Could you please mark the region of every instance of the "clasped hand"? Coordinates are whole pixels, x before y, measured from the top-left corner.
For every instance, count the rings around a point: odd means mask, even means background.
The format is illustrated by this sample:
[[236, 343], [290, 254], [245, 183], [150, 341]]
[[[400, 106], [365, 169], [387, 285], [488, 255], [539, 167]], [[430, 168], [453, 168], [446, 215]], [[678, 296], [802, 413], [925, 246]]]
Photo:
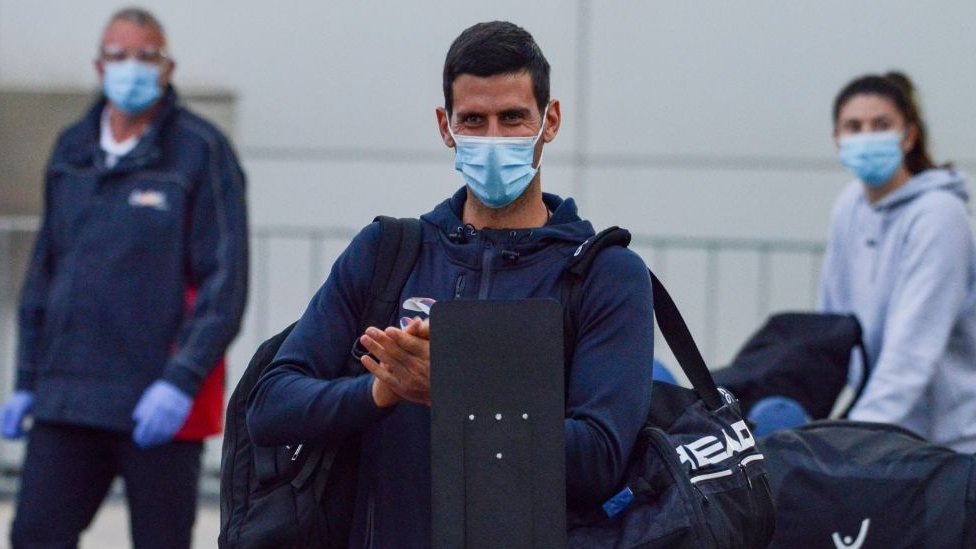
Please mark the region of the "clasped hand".
[[375, 376], [372, 391], [373, 399], [379, 407], [391, 406], [402, 400], [429, 406], [431, 402], [430, 393], [430, 363], [429, 320], [416, 318], [411, 320], [403, 330], [391, 326], [383, 330], [373, 327], [368, 328], [359, 341], [371, 353], [360, 358], [363, 366]]

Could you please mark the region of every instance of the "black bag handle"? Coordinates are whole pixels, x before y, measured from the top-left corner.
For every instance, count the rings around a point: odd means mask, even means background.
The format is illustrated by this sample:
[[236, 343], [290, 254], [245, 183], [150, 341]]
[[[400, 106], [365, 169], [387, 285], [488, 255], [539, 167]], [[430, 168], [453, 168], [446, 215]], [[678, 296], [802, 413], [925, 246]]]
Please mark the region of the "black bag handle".
[[653, 272], [649, 270], [652, 282], [655, 316], [665, 339], [683, 371], [690, 381], [696, 392], [711, 410], [717, 410], [725, 404], [725, 400], [720, 393], [709, 370], [685, 322], [673, 300], [662, 283]]
[[861, 377], [853, 391], [850, 401], [836, 416], [839, 419], [846, 419], [854, 406], [863, 394], [869, 379], [871, 368], [866, 348], [863, 339], [863, 328], [860, 327], [860, 322], [858, 319], [859, 332], [858, 341], [855, 346], [860, 357], [862, 368], [862, 373]]
[[[719, 391], [698, 347], [677, 307], [663, 284], [649, 268], [653, 291], [653, 305], [655, 316], [665, 340], [699, 397], [712, 411], [721, 408], [726, 402]], [[630, 232], [617, 226], [613, 226], [603, 230], [580, 245], [569, 261], [565, 271], [570, 278], [568, 293], [563, 300], [565, 311], [564, 326], [565, 348], [565, 364], [570, 365], [575, 343], [583, 281], [597, 255], [605, 248], [612, 246], [628, 246], [631, 240]]]

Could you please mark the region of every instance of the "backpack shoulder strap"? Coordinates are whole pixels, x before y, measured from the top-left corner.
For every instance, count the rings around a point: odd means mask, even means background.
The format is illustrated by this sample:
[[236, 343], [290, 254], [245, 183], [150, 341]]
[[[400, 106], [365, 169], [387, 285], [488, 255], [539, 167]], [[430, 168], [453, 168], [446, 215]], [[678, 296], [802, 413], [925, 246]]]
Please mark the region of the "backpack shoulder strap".
[[[719, 392], [701, 354], [676, 305], [664, 286], [654, 273], [649, 271], [653, 289], [653, 306], [656, 319], [665, 340], [699, 396], [710, 409], [717, 409], [725, 404], [725, 400]], [[628, 246], [632, 235], [625, 229], [613, 225], [582, 243], [567, 264], [565, 272], [569, 282], [563, 286], [564, 326], [564, 352], [567, 375], [575, 349], [582, 295], [582, 287], [591, 266], [600, 252], [610, 246]]]
[[398, 304], [399, 295], [415, 264], [421, 246], [421, 226], [418, 218], [396, 218], [385, 216], [379, 216], [374, 220], [380, 223], [380, 240], [369, 292], [369, 302], [362, 320], [372, 324], [386, 323]]
[[607, 247], [619, 245], [624, 247], [628, 246], [631, 240], [631, 235], [628, 230], [613, 226], [604, 230], [583, 242], [568, 261], [564, 271], [567, 282], [561, 286], [561, 299], [564, 309], [564, 364], [568, 375], [568, 371], [571, 366], [576, 342], [582, 297], [582, 287], [591, 266], [600, 252]]
[[[358, 333], [363, 333], [368, 326], [385, 326], [398, 308], [399, 296], [416, 262], [421, 246], [422, 237], [420, 220], [415, 218], [396, 218], [385, 216], [377, 216], [374, 221], [380, 223], [380, 238], [373, 272], [367, 296], [367, 302], [359, 322]], [[360, 373], [362, 369], [360, 358], [368, 353], [356, 339], [348, 364], [348, 371], [353, 375]]]
[[[357, 333], [362, 334], [368, 326], [385, 326], [398, 309], [400, 294], [416, 263], [422, 245], [422, 233], [420, 220], [415, 218], [396, 218], [385, 216], [378, 216], [373, 220], [380, 223], [380, 239], [367, 297], [367, 302], [360, 319]], [[326, 447], [320, 446], [314, 447], [296, 478], [296, 482], [303, 483], [311, 479], [315, 481], [314, 490], [320, 502], [325, 491], [330, 471], [339, 448], [331, 445]], [[363, 370], [360, 358], [368, 353], [356, 337], [347, 364], [347, 372], [351, 375], [359, 375]]]

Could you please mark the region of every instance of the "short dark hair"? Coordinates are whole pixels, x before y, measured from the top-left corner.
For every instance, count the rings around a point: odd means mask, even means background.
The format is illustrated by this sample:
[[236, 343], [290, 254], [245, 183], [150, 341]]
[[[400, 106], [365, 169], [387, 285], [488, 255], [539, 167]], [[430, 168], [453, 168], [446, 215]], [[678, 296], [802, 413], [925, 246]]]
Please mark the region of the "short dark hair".
[[889, 99], [904, 118], [907, 124], [915, 126], [917, 130], [917, 136], [914, 146], [905, 156], [905, 163], [909, 172], [914, 175], [931, 168], [936, 167], [927, 149], [927, 131], [916, 96], [915, 87], [910, 78], [902, 72], [891, 71], [883, 75], [869, 74], [856, 78], [843, 87], [835, 98], [833, 105], [833, 122], [836, 129], [840, 112], [844, 105], [852, 98], [859, 95], [876, 95]]
[[463, 74], [485, 77], [501, 74], [512, 74], [526, 71], [531, 75], [534, 95], [541, 113], [549, 101], [550, 86], [549, 81], [550, 65], [530, 33], [513, 23], [502, 21], [490, 21], [476, 24], [466, 29], [454, 40], [447, 53], [443, 73], [443, 87], [446, 110], [450, 116], [453, 108], [453, 84], [456, 78]]

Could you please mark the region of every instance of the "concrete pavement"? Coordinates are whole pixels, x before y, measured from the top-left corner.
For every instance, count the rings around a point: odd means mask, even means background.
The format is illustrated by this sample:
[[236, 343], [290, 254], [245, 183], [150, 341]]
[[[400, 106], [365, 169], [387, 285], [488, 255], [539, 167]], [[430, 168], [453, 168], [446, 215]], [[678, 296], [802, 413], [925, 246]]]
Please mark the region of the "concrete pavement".
[[[113, 494], [102, 506], [88, 530], [82, 535], [80, 549], [128, 549], [131, 545], [128, 530], [128, 514], [124, 499]], [[217, 547], [217, 538], [219, 530], [219, 507], [216, 501], [203, 501], [199, 507], [194, 532], [193, 549], [212, 549]], [[9, 497], [3, 497], [0, 502], [0, 547], [9, 548], [9, 528], [13, 513], [14, 500]]]

